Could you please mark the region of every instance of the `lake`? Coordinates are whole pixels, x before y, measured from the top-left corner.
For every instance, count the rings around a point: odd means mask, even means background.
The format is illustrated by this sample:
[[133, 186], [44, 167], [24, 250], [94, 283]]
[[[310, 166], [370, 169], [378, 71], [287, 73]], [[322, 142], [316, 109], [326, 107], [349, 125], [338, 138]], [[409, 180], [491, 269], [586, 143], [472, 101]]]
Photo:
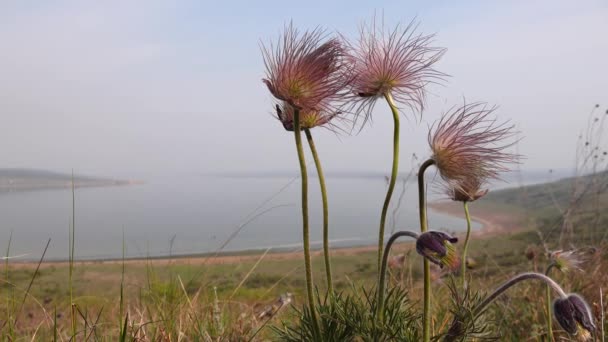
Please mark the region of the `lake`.
[[[170, 179], [148, 180], [146, 184], [129, 186], [76, 189], [75, 215], [76, 223], [75, 254], [77, 259], [118, 258], [122, 255], [123, 231], [128, 257], [155, 256], [215, 252], [242, 225], [249, 220], [236, 237], [225, 246], [224, 251], [273, 248], [282, 249], [301, 249], [300, 179], [287, 176], [181, 176]], [[45, 259], [66, 259], [68, 255], [68, 238], [72, 209], [71, 190], [46, 190], [0, 194], [0, 247], [4, 255], [12, 231], [11, 255], [23, 255], [19, 260], [40, 258], [48, 237], [52, 239]], [[333, 246], [347, 246], [373, 244], [376, 240], [381, 208], [387, 185], [384, 177], [331, 177], [327, 179], [330, 207], [330, 236]], [[418, 229], [417, 196], [416, 183], [400, 181], [396, 186], [387, 222], [387, 232], [396, 229]], [[314, 246], [320, 246], [322, 224], [320, 194], [316, 178], [311, 178], [309, 184], [311, 238]], [[429, 215], [430, 229], [465, 230], [464, 220], [430, 210]], [[400, 208], [395, 210], [399, 197], [404, 193]], [[438, 199], [430, 186], [430, 199]]]

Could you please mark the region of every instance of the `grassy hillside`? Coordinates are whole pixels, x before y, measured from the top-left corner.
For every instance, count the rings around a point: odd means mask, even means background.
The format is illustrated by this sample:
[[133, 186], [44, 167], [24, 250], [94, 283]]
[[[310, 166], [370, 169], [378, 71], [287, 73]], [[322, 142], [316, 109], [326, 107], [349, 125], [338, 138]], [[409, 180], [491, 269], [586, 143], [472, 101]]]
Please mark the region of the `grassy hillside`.
[[529, 226], [542, 234], [545, 241], [565, 247], [569, 244], [584, 244], [597, 243], [606, 239], [608, 231], [608, 214], [605, 209], [608, 208], [608, 172], [601, 172], [596, 174], [573, 178], [566, 178], [554, 182], [504, 190], [489, 193], [484, 200], [490, 204], [501, 205], [517, 208], [526, 218]]

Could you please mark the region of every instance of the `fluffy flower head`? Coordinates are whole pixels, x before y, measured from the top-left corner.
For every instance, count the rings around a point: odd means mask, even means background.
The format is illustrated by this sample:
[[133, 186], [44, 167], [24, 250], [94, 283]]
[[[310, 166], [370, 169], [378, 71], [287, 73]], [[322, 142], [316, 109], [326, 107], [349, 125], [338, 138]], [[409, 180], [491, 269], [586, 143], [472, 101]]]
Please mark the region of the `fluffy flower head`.
[[549, 258], [554, 267], [560, 271], [566, 273], [573, 270], [579, 270], [582, 263], [581, 259], [575, 250], [564, 251], [562, 250], [558, 250], [550, 253]]
[[449, 112], [436, 124], [429, 130], [428, 141], [433, 154], [432, 157], [443, 179], [449, 183], [470, 187], [480, 187], [487, 179], [498, 178], [498, 172], [508, 171], [506, 164], [516, 161], [517, 156], [504, 151], [514, 143], [507, 141], [515, 135], [514, 126], [504, 123], [498, 124], [495, 119], [489, 118], [495, 108], [483, 103], [464, 104], [464, 105]]
[[596, 328], [593, 317], [588, 305], [583, 298], [575, 294], [571, 294], [566, 298], [560, 298], [555, 301], [553, 306], [555, 317], [563, 329], [568, 333], [576, 337], [580, 341], [589, 341], [592, 339], [592, 335]]
[[426, 258], [433, 263], [437, 264], [442, 268], [446, 266], [451, 269], [456, 269], [460, 265], [460, 261], [455, 249], [452, 244], [458, 241], [457, 237], [452, 237], [446, 233], [435, 231], [429, 231], [421, 234], [416, 241], [416, 249], [417, 253]]
[[276, 46], [272, 44], [268, 47], [262, 46], [263, 57], [266, 69], [266, 76], [263, 80], [274, 97], [287, 103], [297, 109], [324, 110], [329, 108], [320, 108], [343, 97], [351, 77], [349, 65], [345, 60], [345, 50], [340, 40], [336, 38], [325, 39], [323, 31], [319, 29], [301, 34], [290, 24], [286, 28], [282, 38]]
[[390, 94], [397, 103], [405, 105], [417, 110], [423, 110], [425, 95], [425, 87], [429, 83], [441, 80], [445, 75], [433, 69], [434, 65], [444, 54], [445, 49], [431, 46], [434, 36], [416, 33], [417, 25], [413, 22], [405, 27], [397, 26], [391, 31], [386, 31], [383, 24], [377, 24], [375, 18], [370, 25], [363, 25], [360, 30], [360, 37], [357, 44], [350, 44], [354, 67], [351, 100], [354, 102], [357, 114], [364, 114], [367, 121], [377, 98]]

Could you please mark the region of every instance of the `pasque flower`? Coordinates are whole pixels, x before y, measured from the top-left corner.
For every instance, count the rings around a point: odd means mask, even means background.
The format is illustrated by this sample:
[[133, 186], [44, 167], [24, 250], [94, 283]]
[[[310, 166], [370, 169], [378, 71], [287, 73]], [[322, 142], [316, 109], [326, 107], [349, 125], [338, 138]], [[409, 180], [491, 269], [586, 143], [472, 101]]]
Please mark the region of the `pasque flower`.
[[[514, 142], [507, 141], [515, 135], [514, 126], [504, 123], [497, 123], [496, 119], [489, 117], [496, 108], [483, 103], [464, 104], [464, 105], [449, 112], [436, 124], [431, 129], [427, 138], [433, 154], [432, 158], [443, 179], [449, 183], [470, 187], [481, 186], [484, 180], [498, 177], [499, 172], [508, 171], [507, 163], [516, 162], [517, 156], [506, 151]], [[469, 195], [476, 196], [469, 191]]]
[[266, 76], [263, 80], [274, 97], [285, 102], [299, 110], [314, 110], [319, 111], [328, 110], [333, 101], [338, 101], [342, 99], [351, 78], [350, 67], [345, 58], [345, 50], [341, 41], [336, 38], [326, 39], [324, 31], [317, 29], [302, 34], [290, 24], [286, 28], [282, 38], [277, 45], [262, 46], [263, 57], [266, 69]]
[[[319, 126], [331, 125], [330, 121], [341, 114], [341, 112], [337, 110], [330, 112], [326, 109], [304, 109], [299, 112], [301, 130], [310, 129]], [[294, 116], [294, 108], [286, 102], [282, 102], [281, 104], [276, 104], [275, 108], [276, 110], [276, 116], [287, 131], [294, 131], [294, 124], [293, 120]], [[319, 108], [329, 108], [329, 106], [322, 106]], [[332, 126], [332, 128], [336, 126]]]
[[561, 250], [557, 250], [550, 253], [549, 258], [553, 267], [554, 267], [560, 271], [566, 273], [573, 270], [580, 270], [581, 268], [582, 261], [576, 250], [571, 250], [565, 251]]
[[460, 265], [460, 261], [455, 249], [452, 244], [457, 242], [459, 238], [453, 237], [443, 232], [433, 231], [428, 231], [423, 233], [417, 238], [416, 245], [416, 252], [442, 268], [446, 266], [451, 269], [455, 269]]
[[447, 194], [453, 201], [464, 202], [472, 202], [484, 196], [488, 193], [488, 189], [482, 189], [485, 182], [481, 177], [472, 177], [468, 178], [460, 179], [453, 181], [447, 182], [445, 185], [445, 190]]
[[580, 341], [588, 341], [592, 339], [592, 335], [596, 328], [596, 327], [593, 321], [594, 320], [588, 305], [583, 298], [575, 294], [571, 294], [564, 298], [559, 298], [554, 303], [554, 315], [562, 328], [571, 335], [575, 336]]
[[377, 99], [390, 94], [396, 103], [405, 105], [417, 110], [423, 110], [426, 91], [425, 87], [429, 83], [441, 80], [446, 75], [435, 70], [434, 65], [442, 56], [445, 52], [445, 48], [431, 47], [435, 35], [423, 35], [416, 32], [417, 25], [413, 22], [404, 27], [397, 26], [391, 31], [387, 31], [383, 25], [378, 25], [374, 18], [370, 25], [363, 25], [360, 30], [360, 36], [357, 44], [350, 44], [352, 57], [354, 66], [351, 99], [355, 105], [356, 113], [365, 115], [366, 121], [369, 117]]

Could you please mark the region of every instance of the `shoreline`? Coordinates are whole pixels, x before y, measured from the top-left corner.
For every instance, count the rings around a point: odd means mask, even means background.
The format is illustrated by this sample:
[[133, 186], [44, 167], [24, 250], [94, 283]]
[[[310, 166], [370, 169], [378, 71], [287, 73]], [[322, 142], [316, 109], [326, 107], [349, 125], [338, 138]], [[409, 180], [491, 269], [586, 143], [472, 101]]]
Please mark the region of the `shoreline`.
[[[270, 249], [256, 249], [252, 250], [218, 252], [184, 255], [140, 257], [128, 258], [124, 260], [125, 265], [141, 265], [149, 263], [156, 265], [177, 264], [204, 265], [235, 264], [246, 262], [254, 262], [262, 258], [273, 261], [290, 260], [304, 257], [302, 249], [294, 250], [278, 249], [274, 251]], [[479, 238], [487, 238], [519, 230], [520, 217], [495, 210], [477, 210], [473, 207], [471, 211], [471, 220], [482, 225], [481, 229], [472, 230], [472, 236]], [[456, 217], [463, 218], [463, 211], [460, 203], [449, 201], [436, 201], [428, 204], [429, 208], [436, 212]], [[332, 248], [332, 256], [349, 256], [376, 251], [377, 245], [372, 243], [368, 245], [336, 247]], [[123, 260], [119, 258], [106, 259], [76, 260], [73, 262], [80, 265], [97, 264], [121, 264]], [[20, 267], [33, 267], [39, 263], [32, 261], [21, 261], [13, 260], [10, 265]], [[42, 262], [42, 266], [65, 265], [69, 264], [67, 260], [51, 260]], [[319, 247], [311, 252], [313, 257], [322, 257], [324, 251]], [[403, 241], [395, 245], [410, 245], [413, 241]], [[464, 231], [457, 234], [464, 235]]]
[[[61, 182], [45, 182], [39, 183], [33, 182], [29, 183], [7, 184], [0, 184], [0, 194], [7, 193], [13, 193], [32, 192], [41, 191], [64, 190], [70, 190], [72, 187], [72, 181], [63, 181]], [[146, 183], [144, 181], [138, 180], [94, 180], [92, 181], [74, 181], [74, 189], [87, 188], [120, 187], [125, 186], [141, 185]]]
[[[482, 208], [478, 209], [473, 206], [470, 210], [471, 220], [482, 225], [481, 229], [475, 229], [471, 231], [471, 236], [480, 238], [494, 236], [519, 230], [521, 217], [507, 214], [506, 213], [495, 209], [491, 210], [487, 208]], [[428, 204], [428, 207], [440, 213], [465, 220], [462, 203], [449, 200], [440, 200]], [[466, 232], [458, 232], [459, 235], [463, 235]]]

